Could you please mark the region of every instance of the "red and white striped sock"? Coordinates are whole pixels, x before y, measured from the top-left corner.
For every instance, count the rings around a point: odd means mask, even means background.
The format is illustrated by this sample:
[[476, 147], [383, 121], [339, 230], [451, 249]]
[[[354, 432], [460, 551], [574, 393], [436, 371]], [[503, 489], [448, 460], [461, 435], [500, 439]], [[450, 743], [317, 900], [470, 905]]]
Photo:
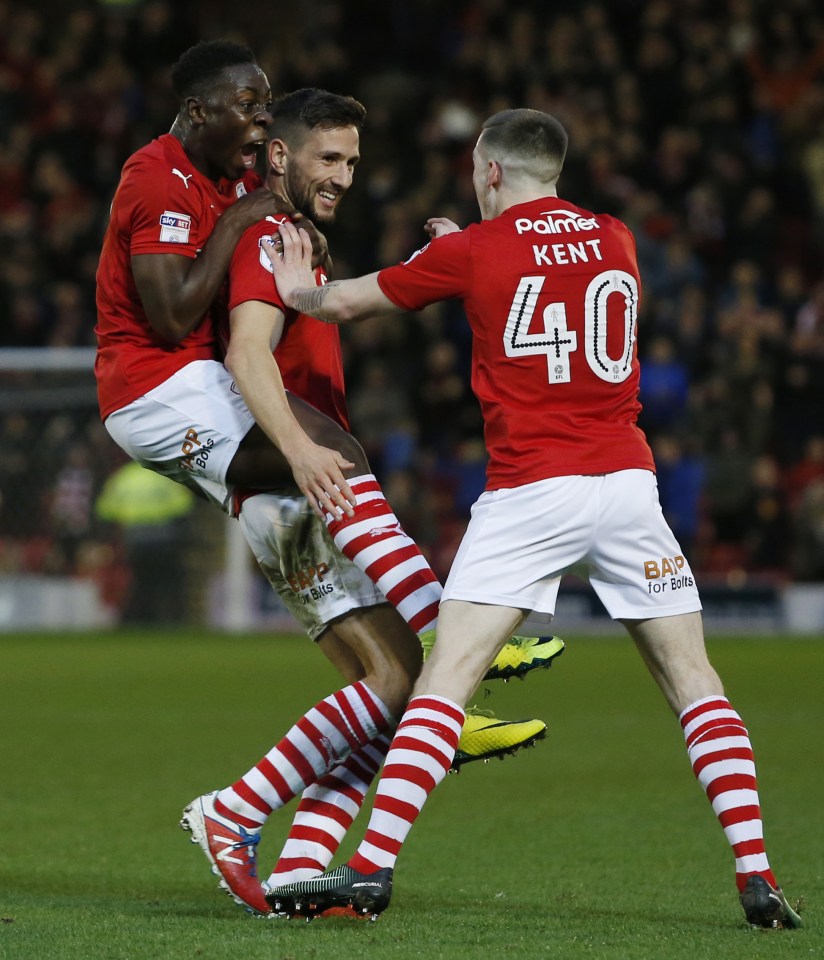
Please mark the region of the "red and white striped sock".
[[374, 475], [363, 475], [347, 481], [358, 499], [353, 517], [326, 515], [327, 527], [337, 547], [377, 585], [387, 599], [418, 635], [435, 627], [442, 590], [442, 586], [418, 547], [404, 531], [385, 498]]
[[390, 745], [389, 737], [380, 734], [304, 792], [280, 857], [267, 882], [271, 888], [317, 876], [327, 868], [348, 830], [361, 808], [369, 788], [384, 761]]
[[393, 867], [405, 838], [431, 792], [446, 776], [454, 757], [465, 717], [463, 709], [451, 700], [435, 696], [417, 696], [411, 700], [394, 736], [378, 786], [372, 812], [364, 839], [348, 865], [362, 873], [371, 873], [383, 867]]
[[262, 827], [269, 815], [326, 774], [342, 760], [371, 740], [391, 721], [387, 707], [360, 681], [329, 696], [314, 707], [240, 780], [219, 792], [215, 800], [215, 810], [251, 830]]
[[763, 876], [774, 888], [778, 885], [770, 868], [765, 849], [755, 764], [747, 729], [724, 696], [712, 696], [697, 701], [686, 708], [679, 717], [684, 732], [689, 757], [693, 770], [709, 799], [735, 855], [736, 881], [739, 891], [743, 890], [749, 876], [756, 874]]

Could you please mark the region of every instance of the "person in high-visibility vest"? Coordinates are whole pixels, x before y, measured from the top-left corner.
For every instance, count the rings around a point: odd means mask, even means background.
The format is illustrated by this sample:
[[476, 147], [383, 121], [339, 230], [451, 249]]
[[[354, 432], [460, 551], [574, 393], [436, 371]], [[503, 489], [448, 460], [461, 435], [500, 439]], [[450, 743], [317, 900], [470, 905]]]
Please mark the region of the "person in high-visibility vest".
[[185, 590], [181, 589], [186, 538], [185, 521], [194, 507], [195, 495], [186, 487], [130, 461], [116, 470], [106, 481], [94, 507], [99, 519], [120, 525], [132, 580], [124, 606], [122, 618], [125, 623], [156, 623], [179, 622], [186, 617]]

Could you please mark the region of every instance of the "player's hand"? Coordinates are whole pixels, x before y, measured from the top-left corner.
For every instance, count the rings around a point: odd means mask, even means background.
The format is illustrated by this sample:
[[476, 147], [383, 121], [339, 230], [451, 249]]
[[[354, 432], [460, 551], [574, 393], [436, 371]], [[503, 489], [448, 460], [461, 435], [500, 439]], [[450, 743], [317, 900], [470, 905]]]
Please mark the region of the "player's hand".
[[313, 268], [319, 266], [325, 266], [329, 260], [329, 253], [327, 241], [324, 235], [318, 230], [313, 221], [305, 217], [302, 213], [295, 211], [291, 216], [292, 221], [308, 234], [312, 244], [312, 259], [311, 264]]
[[427, 220], [424, 226], [424, 230], [433, 240], [450, 233], [460, 232], [461, 228], [453, 221], [444, 217], [432, 217]]
[[327, 512], [335, 517], [354, 516], [355, 496], [343, 474], [343, 470], [352, 469], [355, 465], [344, 458], [338, 451], [318, 445], [306, 436], [294, 449], [282, 451], [287, 458], [298, 486], [315, 513], [322, 519]]
[[291, 203], [265, 187], [261, 187], [240, 198], [230, 206], [223, 216], [225, 217], [231, 215], [243, 220], [245, 226], [250, 226], [269, 216], [299, 216]]
[[329, 256], [328, 245], [325, 237], [316, 227], [314, 223], [294, 208], [290, 202], [265, 187], [260, 187], [237, 200], [223, 216], [227, 216], [229, 212], [242, 221], [244, 228], [252, 225], [269, 216], [280, 217], [287, 216], [292, 220], [299, 223], [309, 236], [312, 244], [312, 267], [324, 264]]
[[305, 230], [296, 228], [293, 224], [287, 222], [279, 225], [282, 249], [278, 250], [274, 245], [265, 240], [262, 241], [262, 246], [272, 265], [274, 277], [280, 296], [286, 306], [295, 307], [290, 295], [297, 289], [313, 288], [317, 285], [312, 267], [312, 248], [311, 241]]

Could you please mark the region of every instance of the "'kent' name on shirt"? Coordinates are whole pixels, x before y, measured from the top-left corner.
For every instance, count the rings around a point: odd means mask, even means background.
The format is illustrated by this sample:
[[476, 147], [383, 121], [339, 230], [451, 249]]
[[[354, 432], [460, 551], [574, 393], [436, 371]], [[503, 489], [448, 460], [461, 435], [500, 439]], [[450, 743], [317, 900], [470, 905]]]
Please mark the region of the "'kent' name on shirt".
[[536, 265], [562, 265], [579, 263], [587, 263], [591, 260], [603, 261], [603, 257], [600, 250], [600, 239], [591, 239], [586, 241], [576, 242], [565, 242], [542, 245], [533, 244], [532, 247]]

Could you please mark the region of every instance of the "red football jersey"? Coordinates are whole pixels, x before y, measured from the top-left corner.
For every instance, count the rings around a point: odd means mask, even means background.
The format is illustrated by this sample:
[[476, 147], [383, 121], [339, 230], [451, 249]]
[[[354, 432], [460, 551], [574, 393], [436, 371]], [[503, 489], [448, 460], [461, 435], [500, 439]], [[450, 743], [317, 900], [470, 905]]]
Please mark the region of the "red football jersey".
[[206, 242], [221, 213], [239, 197], [261, 185], [260, 177], [250, 171], [239, 181], [221, 180], [217, 185], [195, 169], [176, 136], [166, 133], [132, 155], [124, 166], [114, 198], [97, 271], [97, 327], [98, 349], [95, 366], [102, 419], [164, 382], [174, 372], [193, 360], [218, 357], [212, 324], [207, 319], [177, 345], [163, 340], [153, 331], [146, 318], [131, 272], [131, 256], [138, 254], [178, 254], [194, 259]]
[[[228, 305], [229, 310], [246, 301], [255, 300], [275, 305], [285, 316], [283, 335], [274, 353], [286, 389], [298, 396], [349, 430], [348, 412], [346, 408], [343, 367], [339, 331], [335, 325], [326, 324], [285, 307], [275, 285], [270, 261], [261, 246], [262, 239], [276, 239], [278, 218], [269, 217], [247, 230], [237, 245], [230, 265]], [[228, 316], [219, 316], [216, 312], [220, 338], [224, 345], [228, 339]], [[316, 282], [326, 283], [326, 273], [319, 267], [316, 271]]]
[[377, 278], [382, 291], [398, 306], [412, 311], [439, 300], [460, 297], [473, 333], [472, 386], [482, 408], [488, 453], [487, 489], [509, 488], [556, 476], [609, 473], [628, 468], [654, 469], [651, 451], [636, 421], [640, 406], [637, 399], [639, 380], [636, 340], [640, 284], [634, 240], [626, 226], [611, 216], [590, 213], [554, 196], [511, 207], [501, 215], [433, 241], [405, 263], [382, 270]]

